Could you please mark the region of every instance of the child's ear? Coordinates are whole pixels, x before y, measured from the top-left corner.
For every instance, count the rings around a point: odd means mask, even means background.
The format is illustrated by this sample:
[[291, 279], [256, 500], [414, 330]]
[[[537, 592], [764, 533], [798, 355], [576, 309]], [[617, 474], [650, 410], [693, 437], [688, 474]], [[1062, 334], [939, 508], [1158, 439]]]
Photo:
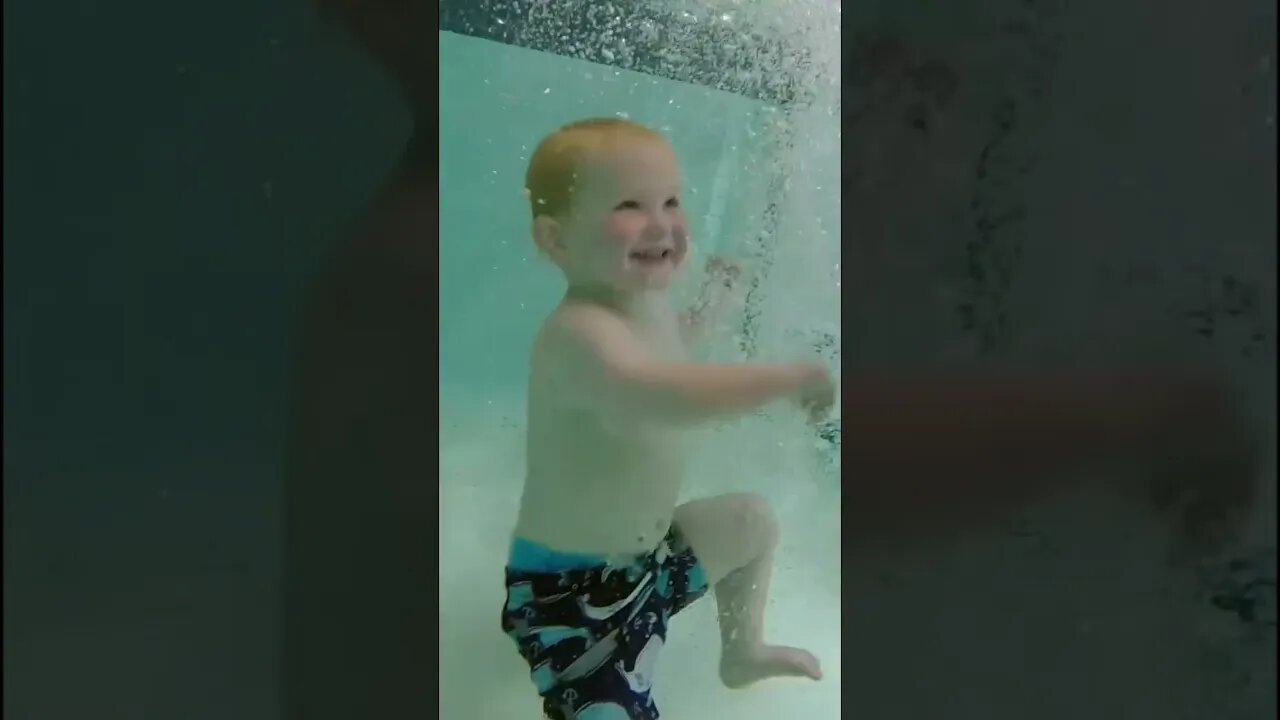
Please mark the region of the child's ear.
[[562, 263], [564, 252], [562, 226], [556, 219], [548, 215], [539, 215], [533, 220], [532, 233], [535, 244], [542, 253], [558, 264]]

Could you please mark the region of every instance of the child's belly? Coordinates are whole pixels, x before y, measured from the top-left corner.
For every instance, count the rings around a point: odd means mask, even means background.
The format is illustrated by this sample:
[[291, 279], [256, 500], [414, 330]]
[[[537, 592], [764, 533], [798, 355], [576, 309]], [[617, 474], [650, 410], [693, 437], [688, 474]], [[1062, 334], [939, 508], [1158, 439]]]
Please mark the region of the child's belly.
[[557, 503], [541, 508], [537, 499], [527, 498], [515, 531], [516, 537], [535, 542], [561, 552], [600, 555], [634, 555], [652, 550], [664, 536], [672, 521], [672, 508], [621, 506], [608, 500], [579, 497], [572, 505]]
[[674, 448], [633, 441], [626, 444], [585, 442], [569, 452], [548, 453], [535, 462], [536, 453], [531, 453], [529, 470], [515, 535], [566, 552], [611, 553], [628, 554], [650, 550], [658, 544], [670, 527], [682, 480], [683, 458]]

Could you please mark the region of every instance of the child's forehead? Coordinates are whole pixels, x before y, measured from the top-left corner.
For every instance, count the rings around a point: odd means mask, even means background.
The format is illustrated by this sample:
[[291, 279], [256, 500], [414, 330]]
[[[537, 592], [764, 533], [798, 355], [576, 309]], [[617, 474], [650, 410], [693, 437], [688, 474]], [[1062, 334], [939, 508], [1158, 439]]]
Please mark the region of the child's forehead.
[[603, 147], [589, 154], [580, 167], [580, 173], [587, 182], [616, 186], [655, 181], [666, 182], [678, 182], [680, 177], [679, 163], [671, 147], [666, 142], [650, 140], [646, 142], [629, 142]]

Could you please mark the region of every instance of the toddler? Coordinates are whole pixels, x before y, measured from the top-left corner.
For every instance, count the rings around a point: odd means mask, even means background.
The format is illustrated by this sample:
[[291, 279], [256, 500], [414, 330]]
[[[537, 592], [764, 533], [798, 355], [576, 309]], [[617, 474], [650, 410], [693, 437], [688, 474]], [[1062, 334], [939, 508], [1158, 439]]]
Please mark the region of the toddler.
[[822, 677], [817, 658], [805, 650], [765, 643], [763, 617], [779, 529], [764, 498], [735, 493], [677, 505], [685, 464], [689, 426], [746, 413], [775, 401], [791, 399], [818, 419], [833, 405], [835, 388], [826, 368], [816, 363], [705, 364], [689, 361], [687, 348], [698, 339], [735, 275], [727, 263], [710, 263], [712, 277], [694, 311], [676, 314], [667, 292], [688, 254], [688, 224], [681, 206], [681, 176], [673, 149], [660, 134], [628, 120], [602, 119], [573, 123], [546, 137], [533, 154], [526, 179], [535, 245], [565, 274], [567, 293], [542, 327], [532, 350], [528, 397], [527, 475], [506, 572], [507, 595], [500, 622], [527, 662], [548, 718], [653, 719], [659, 716], [650, 694], [656, 658], [665, 640], [669, 619], [711, 589], [715, 595], [721, 635], [720, 677], [728, 687], [741, 687], [771, 676]]

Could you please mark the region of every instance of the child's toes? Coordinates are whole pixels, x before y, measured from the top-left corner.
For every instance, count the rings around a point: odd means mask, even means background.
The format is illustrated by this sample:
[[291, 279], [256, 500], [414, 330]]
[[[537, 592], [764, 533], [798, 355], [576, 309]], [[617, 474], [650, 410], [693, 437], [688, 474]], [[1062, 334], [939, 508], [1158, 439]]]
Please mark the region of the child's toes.
[[820, 680], [822, 676], [820, 664], [817, 658], [811, 653], [802, 649], [786, 647], [774, 647], [779, 654], [779, 663], [790, 670], [790, 674], [808, 677], [814, 680]]

